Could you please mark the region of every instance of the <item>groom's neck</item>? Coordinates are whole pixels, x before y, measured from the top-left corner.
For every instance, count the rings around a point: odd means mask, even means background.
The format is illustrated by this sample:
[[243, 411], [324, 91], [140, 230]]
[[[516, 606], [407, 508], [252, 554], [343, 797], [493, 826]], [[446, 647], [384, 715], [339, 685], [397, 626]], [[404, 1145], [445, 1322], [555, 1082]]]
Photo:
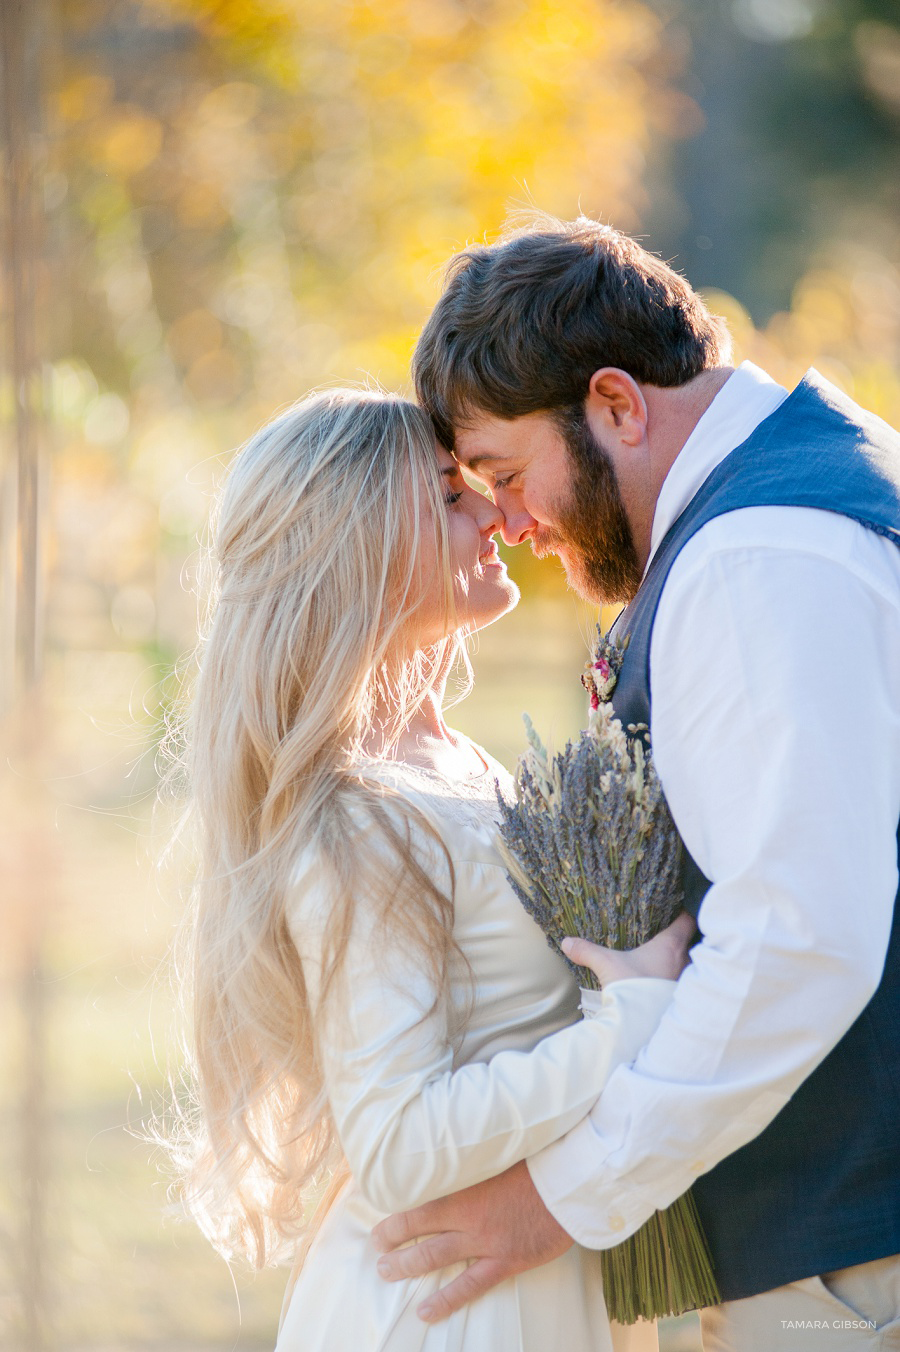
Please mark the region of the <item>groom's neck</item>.
[[668, 473], [700, 420], [732, 373], [733, 367], [725, 366], [705, 371], [680, 387], [640, 386], [647, 410], [646, 428], [642, 451], [636, 456], [620, 456], [616, 466], [619, 485], [628, 516], [639, 564], [644, 569], [650, 552], [653, 521], [660, 492]]
[[653, 386], [641, 386], [648, 409], [647, 437], [657, 496], [669, 471], [702, 417], [734, 371], [732, 366], [722, 366], [705, 371], [682, 386], [668, 388]]

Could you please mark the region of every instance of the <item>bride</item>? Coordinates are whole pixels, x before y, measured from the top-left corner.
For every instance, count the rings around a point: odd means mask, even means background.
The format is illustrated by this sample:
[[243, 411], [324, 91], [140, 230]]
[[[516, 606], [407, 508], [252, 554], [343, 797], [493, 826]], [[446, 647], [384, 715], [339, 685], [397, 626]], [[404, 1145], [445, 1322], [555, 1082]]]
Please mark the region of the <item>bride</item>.
[[655, 1028], [684, 964], [692, 925], [677, 923], [640, 953], [598, 958], [607, 986], [592, 1017], [578, 1018], [578, 987], [509, 887], [494, 845], [495, 779], [509, 789], [508, 773], [479, 747], [446, 726], [440, 711], [445, 680], [464, 636], [507, 613], [519, 598], [491, 539], [503, 520], [495, 505], [466, 485], [452, 456], [437, 449], [427, 414], [396, 396], [337, 389], [303, 400], [258, 433], [237, 457], [225, 487], [216, 522], [217, 590], [189, 718], [188, 763], [201, 852], [189, 971], [193, 1012], [192, 1109], [179, 1145], [186, 1202], [216, 1247], [261, 1265], [280, 1259], [295, 1262], [276, 1349], [280, 1352], [593, 1352], [657, 1347], [654, 1325], [611, 1329], [603, 1301], [599, 1254], [574, 1246], [552, 1263], [509, 1280], [437, 1326], [421, 1322], [416, 1306], [453, 1273], [387, 1285], [378, 1275], [371, 1229], [384, 1216], [495, 1176], [563, 1134], [587, 1113], [617, 1065], [631, 1060]]

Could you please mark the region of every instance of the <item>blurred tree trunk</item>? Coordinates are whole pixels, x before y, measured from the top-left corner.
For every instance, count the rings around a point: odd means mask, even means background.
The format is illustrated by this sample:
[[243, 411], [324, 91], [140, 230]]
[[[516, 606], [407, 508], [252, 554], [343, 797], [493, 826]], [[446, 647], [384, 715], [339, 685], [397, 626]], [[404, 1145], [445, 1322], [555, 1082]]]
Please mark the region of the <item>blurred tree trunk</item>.
[[775, 195], [782, 183], [773, 177], [773, 149], [762, 141], [755, 124], [757, 104], [781, 77], [784, 55], [779, 45], [752, 41], [736, 27], [733, 0], [693, 0], [675, 8], [672, 23], [688, 35], [691, 60], [685, 88], [703, 113], [703, 128], [671, 147], [661, 176], [669, 185], [656, 210], [648, 212], [648, 231], [654, 247], [675, 262], [697, 288], [718, 287], [738, 296], [755, 310], [769, 312], [788, 297], [796, 275], [779, 276], [775, 286], [760, 276], [759, 255], [778, 225], [777, 212], [782, 203]]
[[781, 0], [650, 0], [665, 24], [660, 51], [680, 54], [683, 89], [701, 112], [672, 148], [657, 153], [651, 205], [644, 222], [653, 247], [684, 270], [696, 286], [721, 288], [739, 298], [758, 323], [789, 307], [794, 286], [820, 252], [841, 240], [853, 244], [862, 238], [896, 257], [900, 138], [895, 67], [900, 41], [897, 0]]
[[37, 0], [1, 0], [0, 5], [0, 67], [4, 174], [3, 235], [3, 308], [6, 318], [3, 357], [9, 424], [4, 430], [0, 476], [0, 511], [3, 620], [0, 704], [7, 730], [5, 758], [16, 779], [8, 821], [13, 828], [13, 867], [4, 887], [12, 913], [3, 932], [16, 938], [22, 1029], [20, 1126], [19, 1253], [23, 1352], [38, 1352], [47, 1346], [45, 1243], [45, 1201], [48, 1163], [46, 1097], [46, 991], [43, 956], [47, 893], [47, 819], [38, 769], [41, 747], [40, 522], [42, 367], [39, 349], [37, 287], [41, 262], [40, 163], [43, 155], [40, 76], [47, 30], [45, 5]]

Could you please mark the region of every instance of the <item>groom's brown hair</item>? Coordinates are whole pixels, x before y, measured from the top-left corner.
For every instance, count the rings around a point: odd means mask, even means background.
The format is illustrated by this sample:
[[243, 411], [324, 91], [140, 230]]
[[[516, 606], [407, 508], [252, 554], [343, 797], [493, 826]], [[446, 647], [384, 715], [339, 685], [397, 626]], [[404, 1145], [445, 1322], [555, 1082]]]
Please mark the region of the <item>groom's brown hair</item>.
[[723, 363], [730, 355], [730, 340], [724, 321], [712, 315], [684, 277], [625, 234], [583, 217], [568, 223], [543, 217], [536, 227], [519, 231], [490, 246], [469, 246], [450, 261], [444, 291], [421, 335], [412, 361], [418, 399], [431, 413], [439, 439], [452, 450], [455, 428], [480, 411], [510, 419], [534, 412], [567, 410], [584, 403], [591, 375], [603, 366], [620, 367], [641, 383], [669, 387], [684, 384], [702, 371]]

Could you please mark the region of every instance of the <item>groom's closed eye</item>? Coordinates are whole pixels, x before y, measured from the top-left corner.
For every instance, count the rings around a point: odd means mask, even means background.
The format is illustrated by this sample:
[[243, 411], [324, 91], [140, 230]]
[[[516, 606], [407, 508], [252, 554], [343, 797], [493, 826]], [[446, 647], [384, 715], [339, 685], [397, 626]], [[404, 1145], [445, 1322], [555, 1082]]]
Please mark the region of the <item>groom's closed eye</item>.
[[498, 467], [499, 457], [487, 455], [476, 456], [465, 462], [459, 461], [460, 467], [468, 482], [473, 482], [483, 490], [490, 490], [498, 486], [497, 474], [504, 474], [504, 469]]
[[461, 477], [468, 486], [485, 496], [489, 495], [492, 485], [486, 476], [477, 475], [467, 466], [460, 465], [460, 469]]

